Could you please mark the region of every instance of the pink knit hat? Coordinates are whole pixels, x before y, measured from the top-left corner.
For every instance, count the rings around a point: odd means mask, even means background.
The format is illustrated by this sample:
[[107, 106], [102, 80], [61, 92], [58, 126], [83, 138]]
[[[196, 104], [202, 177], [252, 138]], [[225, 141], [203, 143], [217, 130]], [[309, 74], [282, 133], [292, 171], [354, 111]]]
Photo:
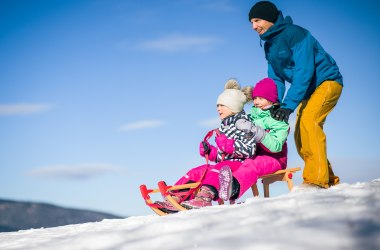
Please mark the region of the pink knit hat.
[[259, 97], [265, 98], [266, 99], [274, 103], [278, 103], [279, 102], [278, 97], [277, 87], [274, 81], [270, 78], [265, 78], [256, 83], [256, 84], [252, 92], [252, 98]]

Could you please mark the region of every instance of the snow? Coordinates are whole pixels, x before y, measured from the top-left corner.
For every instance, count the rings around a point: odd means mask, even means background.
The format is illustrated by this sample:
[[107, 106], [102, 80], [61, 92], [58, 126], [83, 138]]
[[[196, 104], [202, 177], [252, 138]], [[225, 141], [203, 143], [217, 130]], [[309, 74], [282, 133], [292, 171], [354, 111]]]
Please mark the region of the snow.
[[176, 249], [218, 249], [257, 250], [290, 249], [294, 250], [315, 249], [380, 249], [380, 178], [369, 182], [350, 184], [344, 183], [328, 189], [323, 189], [296, 187], [290, 193], [276, 197], [268, 198], [248, 198], [243, 204], [214, 206], [198, 210], [185, 211], [180, 213], [161, 217], [154, 214], [146, 216], [138, 216], [122, 219], [104, 220], [100, 222], [73, 225], [51, 228], [33, 229], [7, 233], [0, 233], [0, 249], [71, 249], [129, 249], [144, 250], [163, 249], [167, 250]]

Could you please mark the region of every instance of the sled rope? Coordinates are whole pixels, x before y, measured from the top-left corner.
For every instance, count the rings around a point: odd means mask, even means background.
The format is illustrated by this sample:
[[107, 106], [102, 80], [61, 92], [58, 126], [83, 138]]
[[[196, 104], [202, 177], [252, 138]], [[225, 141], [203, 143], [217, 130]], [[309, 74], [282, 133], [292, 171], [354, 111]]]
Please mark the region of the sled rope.
[[[205, 136], [203, 140], [203, 142], [209, 143], [208, 142], [208, 140], [213, 136], [214, 132], [216, 137], [220, 136], [220, 132], [219, 129], [212, 129], [214, 130], [210, 130]], [[206, 164], [209, 165], [209, 154], [205, 154]], [[225, 157], [225, 153], [222, 154], [222, 160], [220, 161], [224, 161]]]
[[[186, 191], [183, 191], [179, 190], [179, 192], [175, 192], [175, 190], [168, 190], [174, 186], [165, 186], [165, 193], [164, 191], [165, 196], [169, 195], [174, 196], [179, 198], [178, 204], [184, 201], [194, 193], [198, 191], [206, 174], [208, 170], [207, 167], [197, 182], [194, 182], [198, 184], [194, 187]], [[164, 187], [159, 187], [162, 188]]]
[[[172, 186], [167, 186], [167, 188], [165, 191], [165, 195], [169, 195], [174, 196], [179, 198], [178, 204], [184, 201], [194, 193], [196, 193], [199, 189], [205, 176], [208, 171], [208, 166], [199, 179], [196, 183], [198, 183], [198, 185], [193, 188], [191, 188], [187, 191], [174, 192], [169, 190]], [[203, 140], [203, 142], [208, 142], [208, 140], [213, 136], [214, 132], [216, 137], [220, 135], [220, 133], [218, 129], [213, 129], [208, 132], [205, 136]], [[209, 165], [209, 154], [205, 154], [206, 164]], [[222, 161], [224, 160], [225, 156], [223, 153], [222, 157]]]

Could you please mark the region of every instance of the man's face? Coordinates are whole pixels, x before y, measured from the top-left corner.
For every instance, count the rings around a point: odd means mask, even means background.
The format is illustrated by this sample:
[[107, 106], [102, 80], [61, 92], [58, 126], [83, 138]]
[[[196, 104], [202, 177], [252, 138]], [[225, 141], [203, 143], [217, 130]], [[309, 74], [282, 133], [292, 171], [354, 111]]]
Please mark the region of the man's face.
[[251, 18], [252, 28], [260, 35], [264, 34], [270, 27], [274, 25], [273, 23], [259, 18], [253, 18], [252, 20]]

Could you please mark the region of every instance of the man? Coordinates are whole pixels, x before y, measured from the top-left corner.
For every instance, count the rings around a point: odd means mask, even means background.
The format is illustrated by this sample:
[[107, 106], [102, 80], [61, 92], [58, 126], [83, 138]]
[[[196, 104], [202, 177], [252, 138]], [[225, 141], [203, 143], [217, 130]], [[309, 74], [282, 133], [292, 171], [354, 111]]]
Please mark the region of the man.
[[[312, 36], [308, 30], [293, 24], [291, 17], [284, 17], [274, 4], [268, 1], [259, 1], [249, 11], [249, 19], [254, 29], [265, 43], [264, 48], [266, 58], [268, 62], [268, 76], [276, 82], [279, 98], [282, 102], [280, 107], [272, 112], [273, 118], [288, 122], [289, 115], [298, 107], [294, 134], [297, 151], [305, 163], [303, 174], [304, 183], [326, 188], [339, 183], [339, 177], [335, 176], [330, 163], [327, 158], [326, 139], [323, 126], [327, 116], [335, 106], [341, 94], [343, 86], [343, 79], [334, 60], [322, 47], [316, 39]], [[285, 97], [285, 80], [290, 86]]]

